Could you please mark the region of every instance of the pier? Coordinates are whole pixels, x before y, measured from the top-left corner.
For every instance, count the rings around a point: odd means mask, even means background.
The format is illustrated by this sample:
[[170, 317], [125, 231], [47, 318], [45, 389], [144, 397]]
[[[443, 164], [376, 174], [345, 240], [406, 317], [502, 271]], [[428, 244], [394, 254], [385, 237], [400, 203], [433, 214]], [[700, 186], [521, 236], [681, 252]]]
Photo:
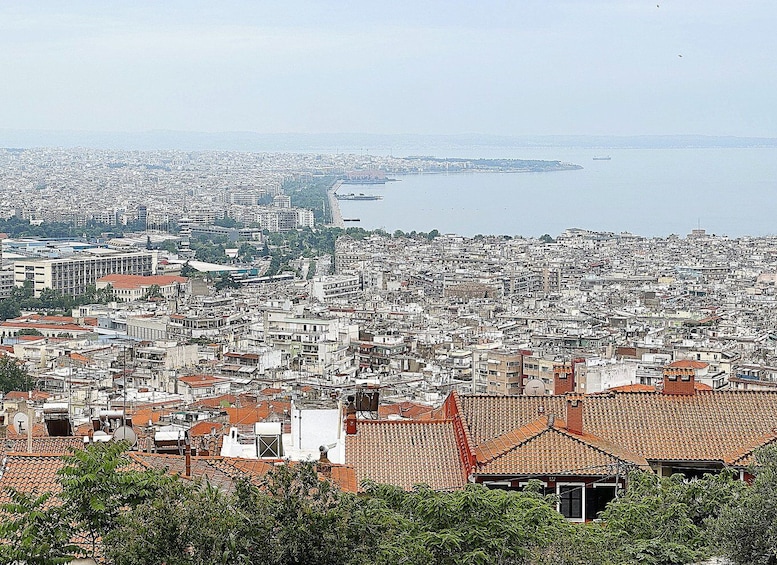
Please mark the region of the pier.
[[338, 200], [336, 196], [337, 191], [343, 183], [341, 180], [337, 180], [327, 192], [332, 220], [330, 225], [334, 227], [345, 228], [345, 224], [339, 206]]

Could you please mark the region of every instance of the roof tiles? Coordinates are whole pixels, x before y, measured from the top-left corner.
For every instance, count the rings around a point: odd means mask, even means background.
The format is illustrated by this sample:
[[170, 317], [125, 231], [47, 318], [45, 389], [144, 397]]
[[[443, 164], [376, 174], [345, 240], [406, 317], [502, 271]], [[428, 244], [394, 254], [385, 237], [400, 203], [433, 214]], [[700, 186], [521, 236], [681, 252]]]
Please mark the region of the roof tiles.
[[426, 484], [434, 489], [443, 490], [463, 487], [466, 481], [460, 463], [453, 425], [451, 421], [363, 421], [359, 420], [356, 435], [346, 435], [346, 464], [354, 467], [359, 482], [368, 479], [409, 489], [418, 484]]

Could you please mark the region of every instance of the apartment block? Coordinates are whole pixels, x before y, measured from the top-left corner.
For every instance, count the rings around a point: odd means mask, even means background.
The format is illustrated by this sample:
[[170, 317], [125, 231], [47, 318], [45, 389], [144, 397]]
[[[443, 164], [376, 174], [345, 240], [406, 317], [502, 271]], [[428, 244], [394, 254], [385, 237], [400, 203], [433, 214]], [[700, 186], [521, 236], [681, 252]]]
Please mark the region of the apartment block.
[[88, 286], [96, 283], [98, 279], [111, 274], [120, 274], [149, 276], [156, 273], [157, 257], [156, 252], [144, 252], [130, 253], [104, 249], [94, 249], [86, 253], [76, 254], [65, 258], [16, 261], [14, 265], [14, 285], [23, 286], [26, 281], [32, 281], [35, 296], [39, 297], [42, 290], [49, 289], [72, 295], [79, 295], [85, 293]]

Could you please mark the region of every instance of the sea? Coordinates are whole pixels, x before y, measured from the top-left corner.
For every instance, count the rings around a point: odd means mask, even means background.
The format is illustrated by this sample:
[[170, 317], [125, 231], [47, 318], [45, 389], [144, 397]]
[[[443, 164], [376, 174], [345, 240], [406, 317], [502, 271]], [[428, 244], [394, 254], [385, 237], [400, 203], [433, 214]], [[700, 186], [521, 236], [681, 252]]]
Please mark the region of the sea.
[[[546, 148], [523, 148], [480, 148], [440, 151], [430, 150], [418, 154], [442, 157], [539, 159], [556, 160], [581, 165], [583, 169], [537, 173], [461, 173], [405, 175], [383, 185], [344, 185], [340, 192], [381, 195], [381, 201], [339, 201], [343, 217], [353, 219], [345, 225], [374, 229], [428, 232], [436, 228], [439, 232], [471, 236], [479, 234], [536, 237], [546, 234], [554, 236], [571, 227], [618, 233], [626, 232], [649, 237], [683, 236], [700, 227], [708, 233], [733, 237], [777, 235], [777, 147], [724, 148], [604, 149], [554, 147]], [[607, 155], [610, 160], [593, 160]]]

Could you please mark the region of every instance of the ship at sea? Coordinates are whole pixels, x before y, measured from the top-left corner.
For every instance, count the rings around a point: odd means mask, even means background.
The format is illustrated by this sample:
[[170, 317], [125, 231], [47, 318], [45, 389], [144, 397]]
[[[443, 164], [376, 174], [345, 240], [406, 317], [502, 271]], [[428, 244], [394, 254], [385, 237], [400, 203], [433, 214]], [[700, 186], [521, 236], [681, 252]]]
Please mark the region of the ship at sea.
[[595, 161], [607, 161], [611, 160], [611, 157], [609, 156], [594, 156], [593, 159]]

